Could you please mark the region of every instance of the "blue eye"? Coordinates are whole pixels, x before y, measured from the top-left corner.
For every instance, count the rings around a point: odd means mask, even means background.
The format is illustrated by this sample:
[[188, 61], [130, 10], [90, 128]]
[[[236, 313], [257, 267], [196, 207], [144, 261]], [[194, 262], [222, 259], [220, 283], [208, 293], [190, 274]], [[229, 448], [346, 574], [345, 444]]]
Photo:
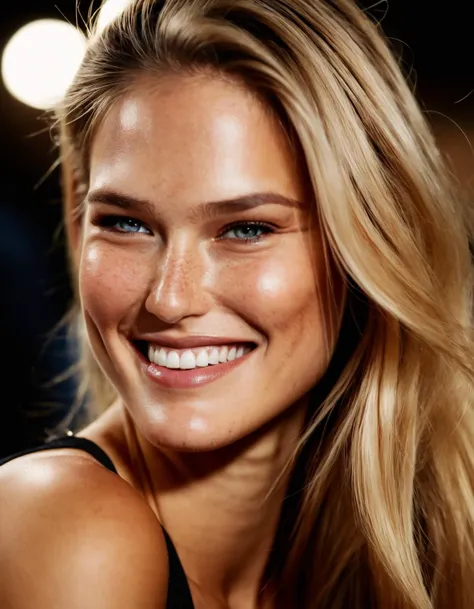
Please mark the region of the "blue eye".
[[100, 225], [110, 230], [122, 233], [141, 233], [150, 234], [150, 230], [142, 223], [134, 218], [119, 216], [106, 216], [100, 220]]
[[265, 235], [273, 232], [273, 228], [269, 225], [257, 222], [242, 222], [244, 223], [235, 224], [227, 228], [227, 230], [221, 234], [220, 238], [234, 240], [238, 240], [246, 242], [254, 242], [260, 239]]

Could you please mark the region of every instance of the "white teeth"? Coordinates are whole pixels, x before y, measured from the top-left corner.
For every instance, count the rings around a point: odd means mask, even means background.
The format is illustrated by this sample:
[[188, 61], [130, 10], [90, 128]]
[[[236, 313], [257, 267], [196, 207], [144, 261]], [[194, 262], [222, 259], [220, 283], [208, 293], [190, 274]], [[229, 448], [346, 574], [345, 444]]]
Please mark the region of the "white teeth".
[[149, 345], [148, 350], [149, 361], [160, 366], [172, 369], [191, 370], [197, 367], [202, 368], [217, 364], [230, 362], [240, 358], [252, 349], [242, 346], [205, 347], [192, 350], [188, 349], [180, 353], [176, 351], [169, 351], [165, 348], [154, 345]]
[[[167, 362], [167, 354], [164, 348], [159, 349], [161, 350], [156, 350], [155, 354], [155, 363], [159, 363], [157, 364], [161, 366], [166, 366]], [[156, 355], [157, 351], [159, 355]]]
[[166, 367], [172, 369], [179, 369], [180, 367], [180, 357], [178, 353], [174, 351], [170, 351], [167, 356]]
[[219, 349], [215, 348], [212, 348], [210, 353], [209, 355], [209, 359], [208, 361], [209, 365], [217, 365], [219, 362]]
[[194, 369], [196, 366], [196, 359], [192, 351], [189, 350], [184, 352], [181, 356], [180, 361], [180, 369], [185, 370]]
[[198, 355], [196, 359], [196, 366], [199, 367], [207, 367], [209, 363], [209, 358], [207, 350], [202, 349], [204, 350], [200, 350]]
[[150, 361], [151, 362], [155, 362], [155, 349], [151, 344], [148, 349], [148, 358]]

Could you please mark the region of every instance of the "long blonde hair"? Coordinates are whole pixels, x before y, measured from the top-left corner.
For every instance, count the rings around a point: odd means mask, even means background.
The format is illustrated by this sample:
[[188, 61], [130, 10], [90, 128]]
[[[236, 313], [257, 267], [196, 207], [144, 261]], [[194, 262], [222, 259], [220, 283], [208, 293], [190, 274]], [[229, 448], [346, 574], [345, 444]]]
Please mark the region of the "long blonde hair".
[[[156, 78], [169, 71], [186, 75], [205, 71], [234, 77], [261, 96], [278, 112], [305, 158], [327, 255], [347, 282], [349, 292], [346, 321], [356, 337], [324, 396], [316, 401], [296, 459], [292, 488], [297, 498], [285, 521], [292, 531], [283, 539], [273, 557], [279, 576], [283, 606], [310, 609], [452, 609], [472, 609], [474, 602], [474, 395], [472, 300], [473, 275], [467, 216], [448, 180], [432, 135], [377, 26], [350, 0], [132, 0], [123, 13], [102, 32], [91, 31], [86, 57], [57, 114], [63, 163], [66, 216], [70, 225], [80, 216], [88, 179], [88, 154], [94, 133], [113, 103], [145, 72]], [[92, 357], [85, 339], [82, 358], [84, 383], [101, 405], [111, 402], [114, 391]]]

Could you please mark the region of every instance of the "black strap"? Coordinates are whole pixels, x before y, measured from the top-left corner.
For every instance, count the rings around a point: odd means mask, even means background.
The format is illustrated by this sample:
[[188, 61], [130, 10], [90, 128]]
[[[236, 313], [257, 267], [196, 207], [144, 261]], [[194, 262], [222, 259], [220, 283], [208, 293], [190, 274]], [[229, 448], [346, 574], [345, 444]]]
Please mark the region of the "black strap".
[[193, 609], [194, 607], [192, 598], [187, 579], [180, 560], [173, 543], [166, 530], [162, 527], [167, 547], [169, 567], [169, 575], [168, 592], [166, 609]]
[[102, 448], [95, 443], [88, 439], [71, 435], [55, 439], [37, 447], [27, 449], [9, 456], [0, 460], [0, 466], [7, 462], [19, 457], [36, 452], [61, 448], [74, 448], [82, 450], [88, 453], [108, 469], [117, 475], [117, 471], [112, 461]]
[[49, 442], [45, 445], [48, 448], [66, 448], [68, 447], [80, 449], [88, 453], [108, 469], [117, 475], [117, 471], [112, 461], [105, 451], [98, 445], [94, 442], [86, 438], [73, 436], [67, 436], [65, 437], [56, 439]]

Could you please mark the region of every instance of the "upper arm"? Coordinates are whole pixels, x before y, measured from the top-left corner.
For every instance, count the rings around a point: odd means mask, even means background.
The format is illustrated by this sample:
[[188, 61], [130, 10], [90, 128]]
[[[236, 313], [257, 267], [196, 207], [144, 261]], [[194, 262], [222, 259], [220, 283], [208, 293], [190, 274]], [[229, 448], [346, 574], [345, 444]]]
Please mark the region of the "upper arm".
[[36, 465], [25, 474], [0, 481], [0, 605], [9, 609], [120, 609], [164, 609], [166, 602], [168, 571], [167, 553], [162, 531], [157, 518], [139, 495], [125, 483], [100, 466], [86, 459], [72, 476], [69, 468], [67, 477], [54, 465]]

